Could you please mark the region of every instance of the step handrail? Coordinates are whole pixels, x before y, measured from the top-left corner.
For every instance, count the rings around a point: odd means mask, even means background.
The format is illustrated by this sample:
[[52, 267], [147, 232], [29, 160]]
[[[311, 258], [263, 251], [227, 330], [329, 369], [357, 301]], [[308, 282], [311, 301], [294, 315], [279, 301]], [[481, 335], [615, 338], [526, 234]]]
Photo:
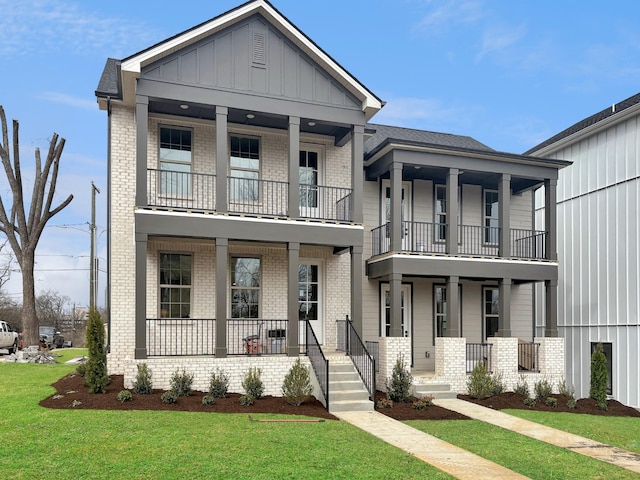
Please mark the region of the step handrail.
[[346, 353], [352, 361], [369, 394], [371, 400], [375, 402], [376, 384], [376, 377], [375, 360], [369, 352], [354, 327], [347, 314], [345, 323], [346, 327]]
[[319, 384], [321, 392], [325, 400], [325, 406], [327, 411], [329, 411], [329, 362], [325, 356], [308, 319], [305, 323], [306, 336], [305, 334], [306, 352]]

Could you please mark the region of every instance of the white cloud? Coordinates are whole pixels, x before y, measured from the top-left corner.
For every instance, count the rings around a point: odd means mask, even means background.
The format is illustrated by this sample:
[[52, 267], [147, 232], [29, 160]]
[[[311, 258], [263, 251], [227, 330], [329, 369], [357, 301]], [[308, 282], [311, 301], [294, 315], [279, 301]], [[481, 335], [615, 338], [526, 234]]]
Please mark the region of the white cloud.
[[527, 31], [526, 27], [522, 25], [515, 27], [492, 27], [485, 30], [483, 34], [480, 49], [476, 56], [476, 62], [481, 61], [486, 55], [499, 53], [511, 47], [524, 37]]
[[481, 2], [474, 0], [451, 0], [444, 2], [427, 2], [436, 6], [418, 23], [418, 28], [433, 31], [439, 31], [444, 30], [451, 25], [458, 24], [467, 24], [476, 22], [484, 16], [483, 6]]
[[93, 56], [97, 54], [114, 54], [132, 51], [132, 45], [143, 46], [154, 42], [157, 36], [152, 29], [145, 25], [141, 25], [125, 18], [111, 17], [87, 8], [86, 4], [62, 0], [0, 0], [0, 55], [8, 56], [17, 55], [31, 55], [62, 50], [71, 54], [88, 54]]
[[96, 111], [96, 103], [95, 99], [91, 99], [76, 97], [68, 94], [57, 92], [45, 92], [39, 96], [39, 98], [56, 103], [58, 103], [76, 108], [84, 109], [92, 111]]

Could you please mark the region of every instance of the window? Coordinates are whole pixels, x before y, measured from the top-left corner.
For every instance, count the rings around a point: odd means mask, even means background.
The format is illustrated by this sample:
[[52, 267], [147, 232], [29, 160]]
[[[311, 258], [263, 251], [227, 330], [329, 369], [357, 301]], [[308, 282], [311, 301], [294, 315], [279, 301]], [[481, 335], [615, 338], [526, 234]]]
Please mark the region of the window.
[[231, 201], [245, 202], [254, 202], [258, 200], [259, 196], [260, 156], [260, 142], [258, 138], [231, 136], [230, 143], [230, 197]]
[[490, 244], [498, 244], [499, 240], [499, 198], [498, 191], [490, 190], [484, 190], [484, 224], [485, 228], [484, 237], [484, 242]]
[[318, 265], [308, 264], [299, 264], [299, 284], [298, 288], [299, 302], [299, 320], [305, 320], [314, 321], [319, 319], [319, 284]]
[[248, 257], [235, 257], [231, 259], [231, 318], [239, 318], [254, 319], [259, 318], [260, 286], [260, 259]]
[[447, 217], [446, 190], [446, 185], [435, 185], [435, 208], [434, 212], [435, 216], [435, 241], [446, 241]]
[[305, 151], [301, 150], [299, 158], [299, 173], [300, 195], [300, 207], [305, 207], [318, 208], [318, 152], [314, 151]]
[[498, 330], [499, 320], [499, 288], [490, 287], [484, 289], [483, 301], [484, 305], [485, 329], [485, 338], [494, 337]]
[[435, 327], [436, 337], [443, 337], [447, 336], [447, 327], [446, 304], [447, 299], [446, 290], [446, 286], [440, 285], [434, 285], [434, 297], [435, 311], [434, 315], [435, 319]]
[[190, 195], [192, 155], [192, 131], [188, 129], [183, 129], [168, 127], [160, 127], [160, 141], [159, 160], [161, 173], [160, 178], [160, 192], [165, 195], [176, 196]]
[[160, 256], [160, 318], [190, 318], [191, 291], [192, 277], [192, 256], [189, 254], [180, 254], [162, 253]]
[[612, 382], [612, 343], [592, 342], [591, 345], [591, 354], [593, 354], [596, 350], [598, 343], [602, 343], [601, 344], [603, 348], [603, 352], [606, 358], [607, 370], [607, 389], [606, 393], [609, 395], [613, 395]]

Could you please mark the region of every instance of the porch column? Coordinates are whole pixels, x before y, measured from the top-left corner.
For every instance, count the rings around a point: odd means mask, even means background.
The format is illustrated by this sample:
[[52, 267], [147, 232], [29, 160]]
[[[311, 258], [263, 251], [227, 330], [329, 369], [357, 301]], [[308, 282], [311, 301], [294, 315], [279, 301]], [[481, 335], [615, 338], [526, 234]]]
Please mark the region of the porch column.
[[288, 212], [287, 216], [291, 218], [300, 218], [300, 189], [299, 185], [300, 147], [300, 117], [289, 117], [288, 141], [289, 155], [289, 171], [288, 178], [289, 182], [288, 189]]
[[147, 246], [148, 238], [147, 234], [135, 233], [135, 331], [135, 359], [147, 359], [146, 331], [146, 295], [147, 273]]
[[390, 337], [403, 337], [402, 324], [401, 294], [402, 274], [394, 273], [389, 275], [390, 306]]
[[[458, 251], [458, 219], [459, 215], [458, 194], [459, 170], [455, 168], [450, 168], [447, 174], [446, 185], [446, 209], [447, 217], [446, 246], [446, 252], [451, 255], [457, 255]], [[459, 336], [459, 333], [454, 336]]]
[[148, 133], [148, 111], [149, 101], [148, 96], [136, 95], [136, 192], [136, 206], [140, 207], [144, 207], [148, 205], [147, 190], [147, 179], [148, 157], [147, 147]]
[[299, 299], [298, 295], [299, 279], [299, 259], [300, 243], [291, 242], [287, 244], [288, 252], [288, 290], [287, 315], [288, 321], [287, 344], [287, 355], [294, 357], [299, 356], [299, 308], [298, 303]]
[[402, 181], [403, 167], [402, 163], [392, 162], [390, 172], [390, 224], [390, 252], [401, 252], [402, 250], [402, 199]]
[[496, 335], [502, 337], [511, 337], [511, 292], [512, 280], [507, 278], [501, 278], [499, 285], [499, 304], [498, 331]]
[[498, 210], [500, 231], [499, 236], [499, 257], [511, 257], [510, 234], [510, 213], [511, 191], [510, 185], [511, 181], [511, 175], [507, 174], [503, 174], [499, 182], [498, 203]]
[[216, 324], [215, 357], [224, 359], [227, 355], [227, 273], [228, 257], [228, 239], [224, 238], [216, 238], [216, 252], [215, 275], [216, 315]]
[[461, 337], [461, 329], [459, 313], [460, 306], [459, 291], [459, 277], [455, 276], [451, 276], [447, 278], [446, 303], [446, 316], [448, 324], [447, 333], [447, 337]]
[[[216, 106], [216, 159], [215, 208], [217, 212], [228, 213], [227, 177], [229, 156], [228, 145], [228, 107]], [[225, 271], [226, 269], [226, 259], [225, 261]]]
[[350, 273], [351, 279], [351, 320], [357, 333], [362, 337], [362, 325], [363, 321], [362, 304], [363, 280], [362, 264], [363, 246], [352, 246], [350, 250], [351, 264]]
[[558, 280], [547, 280], [545, 283], [545, 315], [546, 319], [545, 328], [545, 337], [558, 337], [557, 320], [557, 292]]
[[364, 148], [363, 144], [364, 140], [364, 126], [355, 124], [352, 128], [352, 154], [351, 171], [352, 179], [351, 184], [352, 192], [350, 206], [350, 220], [354, 223], [359, 224], [363, 224], [363, 202], [364, 166], [363, 162], [364, 154]]
[[553, 261], [557, 260], [557, 179], [548, 179], [544, 181], [545, 193], [545, 228], [546, 232], [545, 241], [545, 248], [546, 258]]

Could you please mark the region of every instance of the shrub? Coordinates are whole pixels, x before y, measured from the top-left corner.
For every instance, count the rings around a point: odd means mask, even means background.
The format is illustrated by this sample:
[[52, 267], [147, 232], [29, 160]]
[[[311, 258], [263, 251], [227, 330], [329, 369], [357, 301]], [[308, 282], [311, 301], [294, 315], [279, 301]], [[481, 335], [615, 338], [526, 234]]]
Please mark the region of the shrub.
[[137, 365], [137, 373], [136, 378], [133, 384], [133, 389], [135, 393], [140, 395], [151, 394], [153, 393], [152, 382], [152, 373], [149, 369], [146, 363], [142, 363]]
[[425, 410], [426, 408], [434, 405], [433, 402], [434, 397], [432, 396], [424, 396], [414, 401], [412, 405], [413, 408], [419, 410]]
[[547, 397], [545, 401], [545, 404], [550, 407], [555, 408], [557, 407], [558, 403], [557, 399], [553, 397]]
[[525, 405], [531, 408], [535, 407], [536, 403], [536, 399], [532, 397], [528, 397], [523, 400], [524, 405]]
[[202, 404], [205, 405], [214, 405], [216, 400], [215, 401], [215, 397], [211, 395], [205, 395], [202, 399]]
[[162, 403], [167, 404], [173, 404], [177, 403], [178, 395], [175, 391], [171, 390], [170, 390], [165, 392], [161, 395], [161, 399]]
[[388, 398], [395, 402], [409, 402], [411, 398], [410, 392], [410, 388], [413, 381], [413, 378], [409, 370], [405, 368], [404, 358], [400, 356], [396, 361], [392, 373], [391, 380], [387, 379], [386, 385]]
[[607, 386], [607, 378], [608, 374], [606, 360], [603, 350], [602, 344], [598, 343], [591, 357], [591, 380], [589, 397], [597, 401], [597, 407], [601, 410], [607, 410], [606, 390]]
[[245, 377], [242, 381], [242, 387], [245, 389], [247, 397], [251, 397], [252, 402], [247, 405], [253, 404], [253, 400], [258, 399], [262, 397], [264, 391], [264, 387], [263, 383], [261, 379], [261, 369], [257, 368], [249, 368], [249, 369]]
[[574, 397], [570, 397], [567, 401], [567, 408], [571, 409], [575, 409], [576, 407], [577, 402], [575, 398]]
[[552, 387], [550, 383], [547, 379], [543, 379], [538, 381], [534, 383], [534, 391], [537, 399], [539, 400], [547, 397], [552, 394]]
[[227, 394], [229, 383], [229, 377], [222, 371], [219, 368], [217, 371], [211, 373], [209, 388], [209, 395], [214, 398], [224, 398]]
[[242, 395], [240, 398], [240, 404], [243, 406], [248, 406], [253, 404], [255, 400], [255, 398], [247, 394], [248, 395]]
[[380, 399], [376, 404], [376, 408], [380, 409], [393, 408], [394, 404], [393, 400], [387, 399]]
[[558, 393], [565, 396], [569, 397], [573, 397], [574, 395], [574, 390], [573, 388], [568, 386], [566, 381], [567, 380], [563, 378], [559, 383], [558, 381]]
[[520, 375], [519, 379], [514, 390], [515, 393], [529, 397], [530, 393], [528, 384], [524, 375]]
[[86, 362], [85, 362], [78, 364], [78, 366], [76, 368], [75, 373], [80, 376], [83, 377], [86, 375]]
[[298, 358], [285, 377], [282, 387], [282, 393], [288, 403], [297, 406], [301, 405], [313, 392], [308, 367], [303, 366], [299, 358]]
[[127, 402], [132, 400], [132, 395], [130, 391], [128, 390], [123, 390], [119, 392], [117, 396], [117, 400], [123, 403]]
[[491, 392], [492, 396], [499, 395], [504, 391], [503, 377], [501, 372], [495, 372], [491, 377]]
[[485, 362], [478, 362], [473, 369], [467, 381], [467, 389], [470, 397], [478, 399], [483, 399], [492, 396], [494, 389], [493, 380], [491, 376], [488, 372], [484, 363]]
[[180, 373], [177, 369], [171, 377], [170, 382], [171, 389], [175, 392], [177, 396], [189, 396], [191, 392], [191, 389], [193, 381], [193, 375], [186, 372], [184, 368]]
[[89, 313], [86, 335], [86, 341], [88, 349], [88, 360], [86, 364], [85, 383], [88, 388], [90, 393], [105, 393], [109, 380], [107, 373], [104, 325], [101, 317], [98, 311], [93, 307]]

